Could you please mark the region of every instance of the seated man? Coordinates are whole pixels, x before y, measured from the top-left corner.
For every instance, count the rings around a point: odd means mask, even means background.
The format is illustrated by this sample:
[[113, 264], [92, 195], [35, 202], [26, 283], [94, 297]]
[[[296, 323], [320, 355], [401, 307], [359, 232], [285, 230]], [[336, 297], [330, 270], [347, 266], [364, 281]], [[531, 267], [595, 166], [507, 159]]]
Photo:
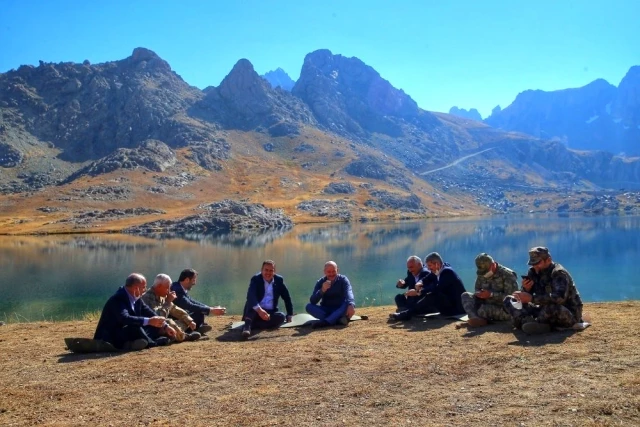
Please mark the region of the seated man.
[[[186, 311], [176, 306], [173, 302], [176, 298], [176, 292], [169, 292], [172, 281], [170, 277], [165, 274], [158, 274], [155, 279], [151, 288], [144, 293], [141, 298], [145, 304], [151, 308], [157, 315], [167, 318], [167, 323], [176, 331], [175, 338], [176, 342], [189, 341], [194, 341], [201, 338], [201, 334], [195, 331], [196, 325]], [[170, 314], [173, 319], [168, 318]]]
[[535, 247], [529, 250], [529, 269], [527, 275], [523, 277], [521, 290], [514, 292], [512, 296], [507, 296], [504, 300], [504, 306], [513, 320], [514, 326], [528, 334], [535, 334], [549, 332], [553, 326], [568, 328], [582, 321], [582, 301], [572, 278], [568, 271], [558, 263], [554, 263], [547, 247]]
[[423, 279], [423, 285], [417, 284], [416, 288], [420, 288], [418, 294], [420, 298], [413, 307], [397, 313], [392, 313], [389, 317], [394, 320], [410, 320], [414, 315], [440, 312], [441, 315], [448, 316], [464, 314], [464, 310], [461, 303], [461, 294], [465, 291], [464, 286], [460, 278], [451, 267], [448, 263], [444, 263], [441, 256], [436, 252], [431, 252], [425, 259], [427, 267], [431, 273]]
[[416, 283], [421, 282], [430, 272], [423, 265], [422, 260], [417, 256], [415, 255], [408, 258], [406, 263], [407, 267], [407, 276], [404, 280], [399, 279], [396, 285], [397, 288], [403, 289], [407, 289], [407, 291], [401, 294], [396, 295], [395, 300], [397, 307], [396, 313], [397, 312], [403, 311], [410, 307], [414, 306], [415, 304], [420, 298], [416, 289]]
[[221, 315], [225, 314], [226, 309], [222, 307], [210, 307], [191, 298], [188, 293], [197, 283], [198, 273], [193, 269], [184, 269], [181, 273], [177, 282], [172, 283], [170, 290], [176, 293], [177, 297], [173, 303], [187, 312], [196, 324], [197, 331], [201, 334], [211, 331], [212, 327], [205, 322], [205, 316], [210, 315]]
[[[253, 276], [250, 281], [246, 302], [243, 315], [245, 322], [242, 332], [243, 338], [248, 338], [251, 333], [251, 327], [268, 329], [269, 328], [276, 328], [285, 322], [290, 322], [293, 315], [293, 306], [288, 289], [285, 284], [282, 276], [275, 274], [276, 270], [275, 262], [271, 260], [267, 260], [262, 263], [261, 272]], [[281, 296], [285, 304], [287, 314], [278, 311], [278, 301]]]
[[146, 280], [144, 276], [135, 272], [127, 277], [124, 287], [120, 287], [113, 296], [109, 298], [104, 307], [93, 338], [107, 342], [119, 349], [137, 351], [149, 347], [168, 344], [169, 340], [166, 336], [160, 336], [162, 331], [169, 337], [175, 337], [175, 330], [167, 324], [164, 317], [157, 316], [140, 298], [146, 287]]
[[469, 317], [467, 324], [472, 327], [479, 327], [487, 325], [489, 321], [503, 321], [508, 320], [512, 317], [503, 309], [503, 301], [506, 296], [511, 294], [517, 290], [517, 276], [514, 271], [495, 262], [491, 256], [485, 253], [481, 253], [475, 258], [475, 262], [477, 269], [476, 273], [475, 292], [464, 292], [461, 296], [461, 301], [465, 311]]
[[338, 267], [336, 263], [332, 261], [327, 261], [324, 267], [324, 276], [319, 279], [315, 285], [313, 292], [310, 298], [310, 302], [306, 307], [306, 312], [318, 319], [313, 325], [314, 328], [325, 327], [330, 325], [334, 325], [339, 322], [344, 325], [348, 325], [348, 321], [355, 313], [355, 302], [351, 284], [346, 276], [338, 274]]

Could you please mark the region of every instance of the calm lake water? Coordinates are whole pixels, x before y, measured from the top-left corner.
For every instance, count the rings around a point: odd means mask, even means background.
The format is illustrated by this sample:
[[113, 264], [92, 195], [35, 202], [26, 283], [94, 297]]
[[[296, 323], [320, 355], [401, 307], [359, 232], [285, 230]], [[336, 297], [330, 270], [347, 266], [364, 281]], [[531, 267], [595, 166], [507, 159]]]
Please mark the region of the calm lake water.
[[319, 226], [302, 225], [288, 231], [254, 235], [187, 236], [183, 239], [160, 240], [122, 235], [38, 236], [0, 237], [0, 321], [31, 321], [80, 318], [84, 312], [100, 310], [108, 297], [119, 287], [130, 272], [141, 272], [150, 282], [157, 273], [167, 273], [175, 280], [183, 268], [194, 267], [199, 273], [199, 281], [191, 295], [206, 303], [225, 305], [231, 314], [239, 314], [243, 306], [250, 277], [260, 270], [262, 259], [274, 259], [277, 264], [277, 272], [283, 275], [293, 297], [295, 312], [302, 312], [316, 280], [321, 276], [324, 262], [335, 259], [341, 272], [350, 278], [358, 306], [391, 305], [396, 292], [395, 282], [406, 274], [405, 261], [410, 254], [422, 257], [435, 250], [460, 274], [467, 289], [472, 289], [475, 281], [474, 257], [484, 250], [499, 262], [522, 274], [526, 273], [527, 249], [539, 245], [548, 246], [554, 259], [564, 265], [572, 274], [584, 301], [614, 301], [640, 298], [638, 274], [640, 261], [640, 217], [624, 216], [598, 217], [515, 217], [509, 216], [474, 219], [428, 220], [418, 222], [337, 224]]

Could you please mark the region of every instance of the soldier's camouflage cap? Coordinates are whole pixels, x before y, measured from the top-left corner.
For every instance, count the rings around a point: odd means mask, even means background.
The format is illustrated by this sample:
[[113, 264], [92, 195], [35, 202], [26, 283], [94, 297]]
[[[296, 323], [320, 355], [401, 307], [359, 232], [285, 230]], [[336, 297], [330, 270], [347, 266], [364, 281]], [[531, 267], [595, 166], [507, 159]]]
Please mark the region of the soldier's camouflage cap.
[[492, 257], [486, 253], [480, 253], [475, 259], [475, 263], [477, 267], [476, 275], [480, 276], [485, 275], [490, 269], [494, 261]]
[[546, 260], [550, 255], [548, 248], [544, 247], [534, 247], [529, 250], [529, 258], [528, 265], [534, 265], [538, 264], [541, 260]]

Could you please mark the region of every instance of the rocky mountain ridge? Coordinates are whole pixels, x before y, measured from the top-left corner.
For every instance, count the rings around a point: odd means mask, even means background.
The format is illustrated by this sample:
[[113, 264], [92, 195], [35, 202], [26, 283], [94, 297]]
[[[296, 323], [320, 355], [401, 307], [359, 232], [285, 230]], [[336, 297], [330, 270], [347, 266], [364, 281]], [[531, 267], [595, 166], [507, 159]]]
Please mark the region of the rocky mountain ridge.
[[555, 139], [562, 142], [570, 148], [582, 150], [600, 150], [632, 156], [640, 156], [640, 66], [633, 66], [628, 72], [617, 87], [602, 79], [598, 79], [582, 87], [548, 92], [537, 90], [528, 90], [520, 93], [512, 104], [500, 111], [495, 111], [484, 122], [499, 129], [518, 131], [543, 139]]
[[[220, 85], [200, 91], [184, 82], [165, 61], [148, 49], [137, 48], [128, 59], [101, 64], [42, 63], [37, 67], [24, 66], [0, 75], [0, 227], [44, 231], [75, 224], [64, 218], [83, 218], [82, 227], [107, 227], [118, 229], [142, 224], [149, 212], [140, 206], [162, 206], [162, 213], [154, 212], [156, 223], [181, 227], [179, 218], [190, 218], [201, 203], [240, 199], [284, 210], [282, 221], [359, 220], [524, 211], [545, 191], [555, 194], [639, 185], [638, 162], [604, 153], [571, 151], [560, 143], [495, 129], [476, 121], [421, 110], [409, 95], [397, 89], [364, 62], [322, 50], [308, 54], [292, 93], [272, 86], [257, 74], [248, 60], [240, 59]], [[136, 215], [91, 215], [106, 208], [135, 209]], [[567, 209], [581, 209], [577, 204]]]

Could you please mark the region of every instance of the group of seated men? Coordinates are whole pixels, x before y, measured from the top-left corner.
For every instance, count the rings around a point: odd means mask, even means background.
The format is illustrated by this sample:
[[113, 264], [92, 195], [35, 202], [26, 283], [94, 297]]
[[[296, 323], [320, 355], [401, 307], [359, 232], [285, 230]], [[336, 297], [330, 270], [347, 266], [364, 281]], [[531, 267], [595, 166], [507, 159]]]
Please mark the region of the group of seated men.
[[[419, 256], [410, 256], [407, 261], [407, 277], [397, 282], [396, 286], [407, 290], [394, 298], [398, 309], [389, 316], [392, 321], [404, 321], [421, 314], [438, 313], [445, 316], [468, 315], [467, 326], [480, 327], [494, 321], [512, 320], [515, 327], [529, 334], [548, 332], [553, 327], [570, 327], [582, 320], [582, 303], [571, 275], [560, 264], [553, 262], [549, 250], [544, 247], [534, 247], [529, 252], [529, 269], [526, 276], [522, 276], [522, 287], [517, 291], [517, 274], [512, 270], [499, 264], [488, 254], [482, 253], [476, 257], [477, 277], [473, 292], [466, 292], [461, 279], [436, 251], [426, 255], [425, 268]], [[205, 322], [206, 316], [225, 314], [226, 309], [218, 306], [211, 307], [191, 298], [188, 293], [197, 283], [197, 272], [192, 269], [184, 269], [175, 283], [167, 274], [158, 274], [148, 291], [145, 277], [137, 272], [128, 276], [123, 287], [119, 288], [104, 306], [94, 337], [122, 350], [137, 350], [177, 342], [207, 339], [212, 327]], [[252, 329], [275, 328], [292, 319], [293, 306], [290, 294], [282, 276], [276, 274], [275, 261], [267, 260], [262, 263], [261, 271], [251, 278], [243, 314], [244, 323], [241, 334], [244, 339], [251, 335]], [[347, 277], [340, 274], [336, 262], [329, 261], [324, 264], [324, 274], [315, 284], [306, 311], [317, 319], [311, 326], [318, 328], [339, 324], [346, 325], [355, 313], [355, 302], [352, 287]], [[279, 298], [284, 301], [286, 314], [278, 309]]]
[[[172, 342], [192, 341], [208, 339], [207, 333], [213, 328], [205, 322], [206, 316], [221, 315], [227, 311], [222, 306], [211, 307], [191, 298], [188, 293], [196, 284], [198, 275], [194, 269], [185, 269], [181, 273], [177, 282], [173, 282], [167, 274], [158, 274], [148, 291], [146, 278], [138, 273], [131, 273], [125, 281], [125, 285], [109, 298], [104, 307], [93, 338], [109, 343], [116, 348], [124, 350], [141, 350], [145, 348], [167, 345]], [[242, 338], [249, 338], [252, 328], [275, 328], [286, 322], [290, 322], [293, 315], [293, 304], [287, 287], [282, 276], [276, 274], [275, 261], [267, 260], [262, 263], [261, 272], [251, 277], [243, 317]], [[340, 323], [346, 325], [355, 312], [355, 302], [351, 285], [347, 277], [338, 273], [337, 263], [328, 260], [324, 267], [324, 274], [316, 283], [306, 311], [317, 319], [311, 326], [318, 328]], [[279, 312], [278, 303], [281, 296], [284, 302], [287, 314]]]
[[553, 261], [547, 247], [534, 247], [529, 250], [528, 271], [522, 278], [521, 289], [517, 285], [517, 274], [512, 270], [499, 264], [488, 253], [480, 253], [475, 260], [477, 276], [473, 292], [466, 292], [462, 280], [437, 252], [430, 253], [425, 259], [426, 269], [418, 256], [410, 256], [407, 261], [407, 277], [397, 282], [396, 287], [408, 289], [395, 297], [397, 311], [391, 314], [389, 319], [403, 321], [420, 314], [439, 313], [446, 316], [468, 314], [467, 326], [482, 327], [490, 322], [512, 320], [514, 326], [528, 334], [536, 334], [550, 331], [552, 327], [569, 328], [582, 321], [582, 302], [572, 277], [562, 265]]

